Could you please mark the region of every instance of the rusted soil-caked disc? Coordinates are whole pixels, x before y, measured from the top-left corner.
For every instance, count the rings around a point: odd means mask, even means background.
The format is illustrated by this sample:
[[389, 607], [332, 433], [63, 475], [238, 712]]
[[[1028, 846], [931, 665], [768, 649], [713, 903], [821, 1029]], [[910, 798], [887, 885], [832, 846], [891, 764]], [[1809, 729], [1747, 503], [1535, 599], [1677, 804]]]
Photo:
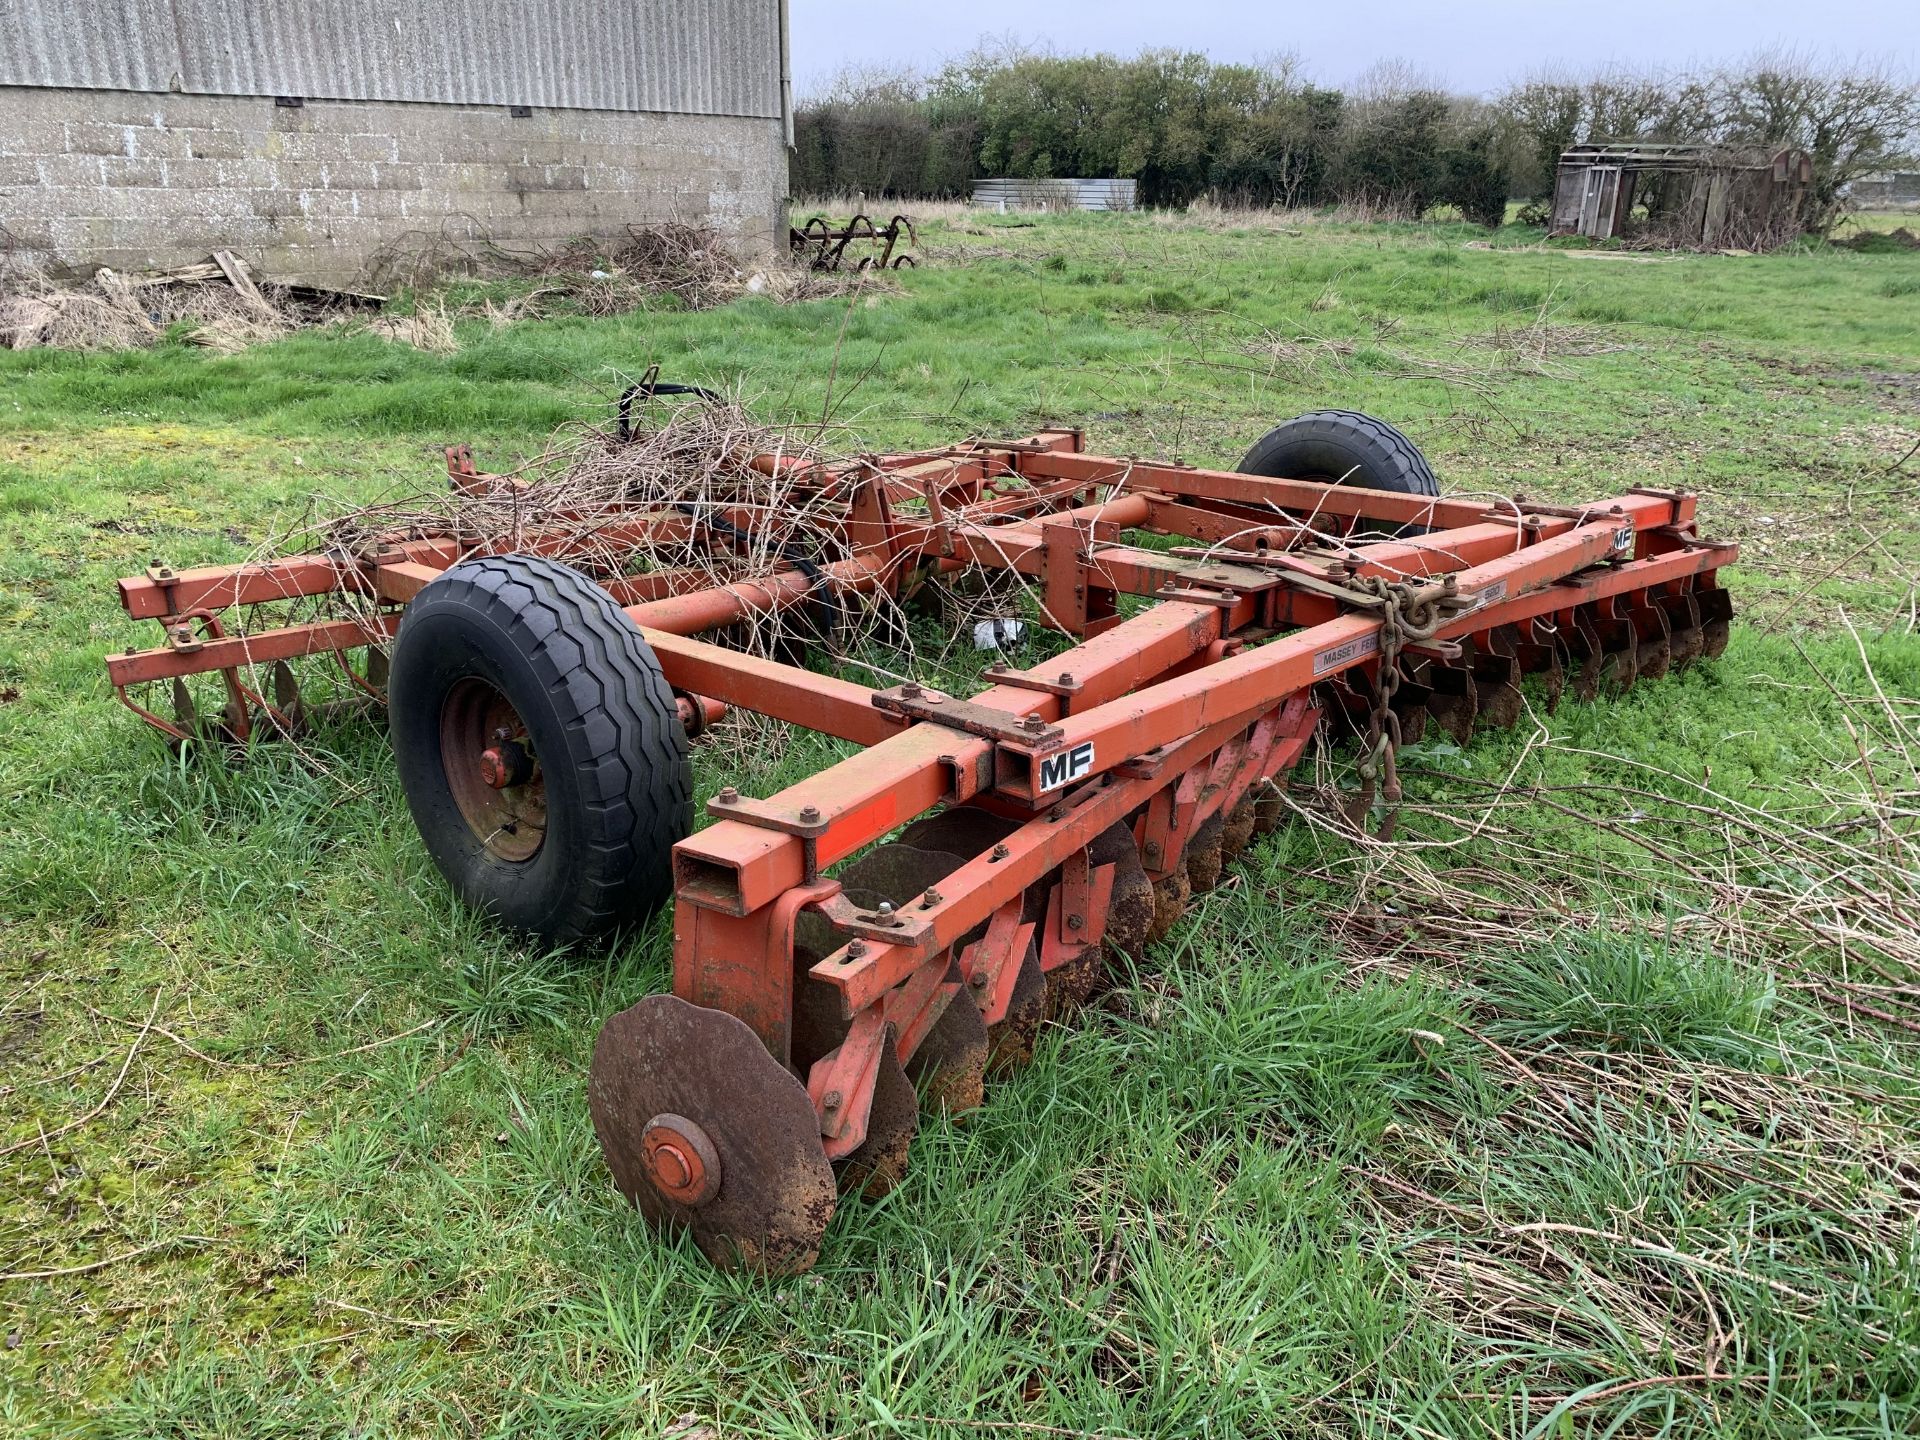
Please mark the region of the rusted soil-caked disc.
[[[1429, 717], [1427, 702], [1431, 692], [1424, 679], [1431, 661], [1402, 658], [1402, 680], [1391, 701], [1391, 707], [1399, 722], [1401, 744], [1418, 744], [1425, 735]], [[1255, 833], [1265, 835], [1270, 830], [1260, 829]]]
[[[1124, 849], [1113, 862], [1116, 867], [1109, 902], [1104, 943], [1110, 953], [1137, 957], [1143, 950], [1152, 927], [1156, 908], [1153, 883], [1141, 863], [1129, 833]], [[1099, 859], [1100, 847], [1096, 844], [1096, 863], [1108, 863]]]
[[[907, 911], [951, 873], [1007, 833], [1011, 824], [984, 813], [961, 808], [922, 818], [906, 828], [897, 841], [879, 847], [843, 870], [841, 877], [849, 901], [870, 909], [884, 899]], [[978, 1091], [986, 1060], [985, 1029], [975, 1009], [972, 1025], [964, 1015], [943, 1015], [924, 1039], [907, 1068], [913, 1079], [929, 1083], [928, 1098], [956, 1110], [973, 1107], [955, 1103]], [[950, 1001], [948, 1011], [975, 1008], [971, 997], [963, 992]], [[931, 1073], [936, 1067], [953, 1069], [944, 1082]], [[978, 936], [978, 930], [963, 938], [955, 953]]]
[[1636, 673], [1638, 678], [1655, 681], [1665, 677], [1672, 663], [1672, 648], [1667, 614], [1662, 608], [1650, 605], [1636, 615], [1637, 624], [1644, 627], [1638, 642], [1636, 661]]
[[1572, 685], [1576, 699], [1584, 703], [1591, 702], [1597, 698], [1605, 655], [1588, 611], [1590, 607], [1581, 607], [1575, 611], [1569, 647], [1576, 661], [1573, 671]]
[[910, 1145], [918, 1127], [918, 1103], [915, 1089], [900, 1062], [894, 1040], [890, 1033], [882, 1048], [878, 1077], [871, 1106], [866, 1140], [840, 1163], [838, 1181], [841, 1192], [876, 1200], [890, 1191], [907, 1175]]
[[1730, 626], [1733, 610], [1728, 592], [1722, 588], [1714, 587], [1695, 591], [1702, 631], [1701, 656], [1709, 659], [1716, 658], [1724, 652], [1730, 637]]
[[1471, 670], [1460, 666], [1434, 664], [1428, 668], [1427, 681], [1430, 693], [1425, 704], [1429, 718], [1458, 745], [1465, 747], [1469, 742], [1479, 707], [1477, 690]]
[[1047, 988], [1046, 979], [1040, 967], [1035, 946], [1031, 946], [1022, 958], [1007, 1012], [1002, 1020], [988, 1028], [989, 1046], [988, 1068], [991, 1073], [1004, 1074], [1024, 1068], [1032, 1060], [1046, 1002]]
[[1548, 633], [1539, 639], [1518, 645], [1516, 655], [1523, 672], [1539, 678], [1544, 708], [1550, 714], [1556, 710], [1566, 683], [1568, 662], [1571, 658], [1563, 638], [1557, 634]]
[[1511, 728], [1523, 713], [1524, 701], [1519, 687], [1522, 671], [1516, 653], [1518, 647], [1513, 626], [1503, 626], [1475, 637], [1479, 652], [1474, 663], [1479, 725], [1492, 728]]
[[[840, 877], [853, 904], [869, 904], [884, 899], [904, 906], [1013, 832], [1017, 823], [962, 804], [921, 818], [900, 832], [900, 838], [849, 865]], [[928, 1100], [960, 1111], [978, 1090], [986, 1066], [1003, 1072], [1030, 1061], [1046, 1001], [1046, 981], [1036, 955], [1024, 959], [1006, 1017], [985, 1030], [985, 1046], [973, 1043], [965, 1016], [943, 1016], [908, 1063], [908, 1072], [924, 1089]], [[1041, 921], [1049, 880], [1027, 890], [1023, 919]], [[962, 949], [986, 932], [981, 924], [959, 942]], [[962, 994], [947, 1009], [954, 1010], [973, 1002]]]
[[1252, 840], [1255, 830], [1254, 800], [1251, 794], [1246, 794], [1226, 813], [1222, 839], [1222, 853], [1229, 860], [1240, 854]]
[[1176, 864], [1173, 870], [1153, 881], [1155, 913], [1145, 941], [1149, 945], [1157, 943], [1169, 934], [1184, 912], [1192, 894], [1192, 888], [1187, 869], [1183, 861]]
[[929, 1109], [959, 1116], [979, 1107], [983, 1100], [983, 1082], [991, 1047], [988, 1029], [974, 1003], [964, 994], [955, 996], [923, 1038], [907, 1068], [907, 1075], [923, 1088], [923, 1101]]
[[1080, 955], [1044, 973], [1043, 1021], [1051, 1023], [1065, 1023], [1099, 989], [1104, 978], [1105, 958], [1102, 946], [1089, 946]]
[[1639, 649], [1638, 638], [1630, 619], [1601, 617], [1595, 619], [1594, 626], [1603, 650], [1602, 675], [1623, 693], [1631, 689], [1636, 680]]
[[[702, 1251], [715, 1265], [778, 1274], [798, 1273], [812, 1267], [835, 1204], [835, 1179], [822, 1147], [817, 1116], [802, 1084], [777, 1062], [744, 1021], [661, 994], [648, 997], [608, 1020], [596, 1043], [589, 1079], [590, 1112], [608, 1165], [619, 1188], [656, 1225], [688, 1228]], [[684, 1203], [676, 1194], [697, 1200], [709, 1187], [712, 1193], [700, 1203]], [[718, 1185], [707, 1184], [717, 1167]]]
[[[1254, 787], [1254, 832], [1256, 837], [1264, 837], [1276, 831], [1284, 821], [1288, 812], [1283, 796], [1287, 780], [1277, 777], [1262, 782]], [[1424, 705], [1421, 716], [1424, 724]]]
[[1218, 884], [1223, 868], [1222, 846], [1225, 828], [1224, 817], [1216, 812], [1197, 827], [1189, 841], [1186, 852], [1187, 874], [1193, 893], [1206, 894]]

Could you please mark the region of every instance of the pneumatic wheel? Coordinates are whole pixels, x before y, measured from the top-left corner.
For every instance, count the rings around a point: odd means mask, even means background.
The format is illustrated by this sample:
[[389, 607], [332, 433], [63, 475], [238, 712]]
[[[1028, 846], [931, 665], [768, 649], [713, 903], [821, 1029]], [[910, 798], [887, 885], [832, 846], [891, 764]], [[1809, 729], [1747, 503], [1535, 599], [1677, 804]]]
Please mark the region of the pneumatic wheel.
[[639, 629], [606, 592], [576, 571], [544, 557], [511, 555], [462, 561], [426, 586], [405, 611], [390, 665], [390, 727], [399, 775], [415, 824], [439, 868], [461, 899], [519, 930], [557, 945], [591, 940], [652, 913], [671, 893], [671, 848], [691, 827], [691, 768], [674, 697]]
[[[1325, 410], [1307, 413], [1273, 428], [1250, 448], [1237, 467], [1239, 473], [1272, 478], [1311, 480], [1421, 496], [1438, 497], [1441, 489], [1430, 465], [1412, 441], [1387, 422], [1353, 411]], [[1426, 526], [1411, 523], [1388, 531], [1404, 535], [1425, 534]]]

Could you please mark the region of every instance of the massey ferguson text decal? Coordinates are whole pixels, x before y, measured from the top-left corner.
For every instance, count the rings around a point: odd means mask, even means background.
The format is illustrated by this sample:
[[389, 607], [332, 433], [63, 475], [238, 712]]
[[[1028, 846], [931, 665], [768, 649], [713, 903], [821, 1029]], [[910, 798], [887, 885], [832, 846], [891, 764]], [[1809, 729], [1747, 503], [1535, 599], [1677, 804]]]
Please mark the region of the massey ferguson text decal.
[[1339, 645], [1319, 652], [1314, 656], [1314, 673], [1317, 677], [1339, 669], [1350, 661], [1377, 653], [1379, 640], [1378, 631], [1372, 631]]

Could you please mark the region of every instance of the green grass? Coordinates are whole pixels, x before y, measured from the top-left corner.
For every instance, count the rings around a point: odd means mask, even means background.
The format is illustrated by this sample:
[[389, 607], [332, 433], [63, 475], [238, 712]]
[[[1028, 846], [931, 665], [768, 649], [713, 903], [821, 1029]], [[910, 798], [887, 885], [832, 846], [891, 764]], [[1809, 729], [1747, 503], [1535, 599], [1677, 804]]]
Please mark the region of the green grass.
[[[1769, 257], [1595, 258], [1461, 227], [1190, 223], [1149, 216], [942, 223], [900, 291], [843, 301], [464, 327], [452, 357], [319, 332], [226, 359], [178, 346], [121, 355], [0, 354], [0, 1081], [0, 1274], [100, 1267], [0, 1284], [0, 1433], [41, 1436], [508, 1435], [1112, 1435], [1906, 1435], [1920, 1425], [1920, 1266], [1912, 1218], [1920, 1076], [1913, 1034], [1821, 998], [1837, 983], [1880, 982], [1871, 945], [1770, 945], [1691, 869], [1658, 860], [1648, 844], [1815, 897], [1829, 881], [1790, 855], [1725, 849], [1684, 810], [1704, 776], [1726, 802], [1811, 821], [1868, 750], [1875, 783], [1912, 792], [1912, 776], [1828, 689], [1920, 695], [1912, 616], [1920, 426], [1919, 256], [1818, 249]], [[106, 691], [102, 655], [135, 640], [110, 583], [147, 565], [241, 559], [324, 497], [364, 499], [435, 474], [441, 445], [471, 439], [483, 467], [525, 454], [655, 360], [667, 377], [736, 387], [768, 418], [836, 416], [875, 448], [1076, 421], [1095, 449], [1230, 464], [1272, 422], [1326, 404], [1376, 412], [1411, 432], [1452, 490], [1589, 499], [1635, 484], [1697, 487], [1707, 531], [1742, 541], [1735, 643], [1719, 662], [1456, 749], [1430, 739], [1408, 750], [1409, 836], [1453, 842], [1508, 776], [1540, 798], [1510, 797], [1471, 843], [1429, 862], [1470, 900], [1300, 820], [1254, 849], [1172, 938], [964, 1124], [926, 1123], [907, 1183], [880, 1203], [845, 1202], [812, 1275], [775, 1284], [715, 1274], [688, 1244], [660, 1243], [610, 1189], [585, 1113], [584, 1070], [599, 1022], [667, 981], [666, 920], [607, 956], [536, 954], [455, 907], [415, 839], [379, 728], [362, 718], [227, 762], [175, 760]], [[835, 747], [805, 740], [784, 749], [701, 748], [698, 783], [764, 790], [822, 765]], [[1532, 372], [1466, 340], [1543, 318], [1595, 341]], [[1281, 364], [1272, 340], [1351, 343]]]

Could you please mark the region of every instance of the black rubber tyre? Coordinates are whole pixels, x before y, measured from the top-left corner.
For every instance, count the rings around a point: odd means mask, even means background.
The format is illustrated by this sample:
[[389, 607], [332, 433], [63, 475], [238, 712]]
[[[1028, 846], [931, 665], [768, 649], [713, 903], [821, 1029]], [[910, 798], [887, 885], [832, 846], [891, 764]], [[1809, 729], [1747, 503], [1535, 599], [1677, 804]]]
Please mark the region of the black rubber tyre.
[[[582, 575], [547, 558], [513, 555], [463, 561], [427, 585], [407, 608], [392, 655], [389, 700], [392, 743], [408, 805], [429, 852], [458, 895], [513, 927], [558, 945], [593, 939], [648, 915], [671, 895], [671, 847], [691, 829], [691, 764], [674, 697], [640, 631], [609, 595]], [[522, 783], [498, 789], [486, 782], [473, 734], [481, 745], [506, 745]]]
[[1324, 410], [1306, 413], [1271, 430], [1250, 448], [1236, 469], [1242, 474], [1289, 479], [1317, 479], [1374, 489], [1426, 496], [1440, 495], [1437, 479], [1416, 445], [1390, 424], [1355, 411]]

